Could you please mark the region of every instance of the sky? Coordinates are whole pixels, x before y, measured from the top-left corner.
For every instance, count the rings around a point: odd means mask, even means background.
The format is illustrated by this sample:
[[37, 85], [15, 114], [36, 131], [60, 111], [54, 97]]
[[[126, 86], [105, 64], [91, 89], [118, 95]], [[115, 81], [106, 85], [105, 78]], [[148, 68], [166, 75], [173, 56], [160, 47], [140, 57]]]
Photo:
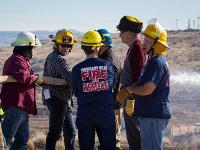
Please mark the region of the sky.
[[0, 31], [21, 31], [48, 30], [52, 31], [64, 28], [72, 29], [84, 32], [95, 29], [104, 28], [108, 29], [111, 32], [116, 32], [116, 26], [119, 22], [122, 17], [126, 15], [132, 16], [137, 18], [143, 22], [145, 27], [148, 20], [152, 18], [157, 18], [162, 26], [169, 30], [182, 29], [187, 29], [188, 19], [192, 20], [191, 21], [191, 27], [193, 27], [193, 20], [195, 20], [195, 25], [197, 29], [197, 19], [200, 14], [200, 0], [132, 0], [97, 0], [99, 1], [91, 0], [33, 0], [1, 0], [0, 11]]

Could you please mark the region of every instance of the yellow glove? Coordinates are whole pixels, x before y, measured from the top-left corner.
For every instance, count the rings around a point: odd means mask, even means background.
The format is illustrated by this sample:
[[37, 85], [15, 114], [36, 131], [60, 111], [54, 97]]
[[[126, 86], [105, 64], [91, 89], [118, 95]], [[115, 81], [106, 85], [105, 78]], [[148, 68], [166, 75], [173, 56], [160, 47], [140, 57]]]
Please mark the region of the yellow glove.
[[2, 108], [0, 106], [0, 120], [1, 122], [4, 116], [4, 112]]
[[132, 116], [132, 115], [134, 112], [134, 108], [135, 100], [133, 99], [127, 99], [125, 107], [125, 113], [126, 111], [127, 115]]
[[125, 87], [124, 89], [122, 89], [117, 93], [116, 97], [117, 101], [121, 103], [122, 105], [126, 99], [130, 94]]
[[37, 74], [38, 77], [35, 83], [37, 86], [41, 86], [44, 82], [44, 81], [43, 77], [41, 77], [38, 75]]
[[4, 114], [4, 112], [2, 108], [0, 108], [0, 116], [3, 116]]

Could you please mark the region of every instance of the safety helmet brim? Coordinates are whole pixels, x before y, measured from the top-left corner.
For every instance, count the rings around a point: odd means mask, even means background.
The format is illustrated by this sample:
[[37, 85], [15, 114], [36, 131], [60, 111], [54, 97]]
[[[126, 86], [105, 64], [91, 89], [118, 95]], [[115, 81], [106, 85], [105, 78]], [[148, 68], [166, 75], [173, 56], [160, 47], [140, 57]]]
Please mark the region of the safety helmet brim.
[[37, 37], [37, 36], [30, 32], [21, 32], [17, 37], [17, 38], [13, 43], [12, 41], [11, 46], [29, 46], [40, 47], [42, 45], [40, 41]]

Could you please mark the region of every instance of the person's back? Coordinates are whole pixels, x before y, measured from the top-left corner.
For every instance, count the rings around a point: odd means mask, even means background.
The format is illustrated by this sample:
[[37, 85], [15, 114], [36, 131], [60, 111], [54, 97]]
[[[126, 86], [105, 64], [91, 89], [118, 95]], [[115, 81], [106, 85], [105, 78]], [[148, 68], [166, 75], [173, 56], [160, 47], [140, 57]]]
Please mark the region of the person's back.
[[[78, 112], [81, 111], [88, 112], [86, 111], [91, 111], [96, 112], [109, 110], [110, 111], [113, 106], [112, 86], [114, 78], [113, 65], [109, 62], [105, 60], [98, 58], [89, 58], [75, 66], [73, 70], [72, 78], [76, 79], [76, 87], [77, 87], [76, 91], [74, 91], [75, 96], [77, 96], [78, 108]], [[93, 115], [95, 114], [90, 114]]]
[[104, 44], [101, 48], [99, 54], [99, 58], [101, 58], [105, 60], [107, 60], [113, 64], [115, 68], [115, 80], [113, 84], [113, 88], [114, 104], [115, 119], [116, 131], [116, 150], [121, 150], [121, 142], [120, 144], [121, 138], [121, 126], [122, 120], [121, 122], [122, 114], [122, 107], [119, 102], [116, 101], [116, 95], [118, 92], [120, 88], [120, 76], [122, 68], [121, 67], [121, 63], [119, 57], [116, 56], [112, 48], [113, 44], [112, 43], [112, 37], [110, 33], [105, 29], [98, 29], [97, 31], [101, 36], [103, 38], [103, 42]]
[[115, 121], [113, 105], [114, 105], [114, 100], [112, 92], [113, 84], [115, 77], [115, 70], [113, 66], [109, 61], [98, 58], [98, 54], [102, 45], [102, 39], [98, 32], [94, 31], [87, 31], [82, 38], [81, 45], [81, 49], [83, 49], [86, 55], [86, 60], [76, 65], [72, 70], [72, 85], [74, 94], [77, 98], [77, 103], [78, 103], [76, 124], [78, 129], [78, 133], [80, 150], [94, 150], [95, 132], [96, 132], [99, 139], [100, 145], [100, 149], [105, 150], [115, 150]]

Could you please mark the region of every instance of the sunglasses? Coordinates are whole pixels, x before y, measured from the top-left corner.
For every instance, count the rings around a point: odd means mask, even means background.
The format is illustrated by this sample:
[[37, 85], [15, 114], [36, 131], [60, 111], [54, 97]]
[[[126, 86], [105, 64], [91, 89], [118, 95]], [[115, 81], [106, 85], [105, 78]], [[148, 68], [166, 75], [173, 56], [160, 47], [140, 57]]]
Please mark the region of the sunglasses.
[[128, 31], [120, 31], [120, 33], [121, 35], [126, 32]]
[[62, 48], [68, 48], [72, 49], [73, 45], [65, 44], [60, 44]]

